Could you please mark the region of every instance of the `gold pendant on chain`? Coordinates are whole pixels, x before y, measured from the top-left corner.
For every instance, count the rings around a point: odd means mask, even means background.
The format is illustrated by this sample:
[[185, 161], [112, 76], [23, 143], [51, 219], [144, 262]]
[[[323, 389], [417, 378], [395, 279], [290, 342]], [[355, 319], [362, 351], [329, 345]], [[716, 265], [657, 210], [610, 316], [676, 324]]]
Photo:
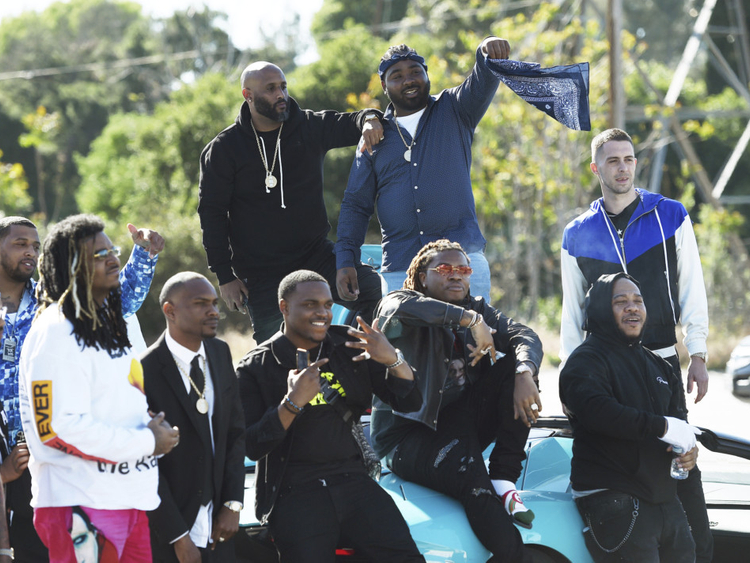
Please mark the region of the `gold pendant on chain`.
[[209, 408], [208, 401], [204, 398], [200, 397], [196, 402], [196, 407], [197, 411], [201, 414], [205, 414], [208, 412]]

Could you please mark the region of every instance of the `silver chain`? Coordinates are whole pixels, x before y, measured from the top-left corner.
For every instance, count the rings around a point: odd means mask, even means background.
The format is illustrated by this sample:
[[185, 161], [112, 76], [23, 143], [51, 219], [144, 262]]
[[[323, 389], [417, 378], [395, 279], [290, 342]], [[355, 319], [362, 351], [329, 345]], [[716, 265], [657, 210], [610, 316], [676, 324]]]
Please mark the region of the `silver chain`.
[[407, 150], [411, 150], [412, 147], [414, 143], [414, 138], [412, 138], [411, 144], [407, 144], [400, 129], [395, 111], [394, 112], [394, 119], [397, 130], [398, 133], [404, 145], [407, 149]]
[[260, 139], [251, 118], [250, 122], [256, 139], [256, 141], [259, 151], [267, 176], [272, 175], [274, 170], [277, 157], [278, 151], [280, 144], [280, 138], [283, 127], [284, 121], [279, 128], [273, 159], [270, 170], [268, 164], [266, 156], [264, 151], [261, 145]]
[[626, 534], [620, 543], [614, 549], [606, 549], [601, 545], [595, 536], [593, 528], [590, 521], [590, 517], [588, 513], [586, 515], [586, 523], [591, 534], [591, 536], [596, 545], [603, 551], [607, 553], [613, 553], [619, 550], [626, 542], [630, 537], [639, 513], [639, 499], [635, 497], [632, 497], [634, 508], [632, 512], [632, 519], [630, 525]]

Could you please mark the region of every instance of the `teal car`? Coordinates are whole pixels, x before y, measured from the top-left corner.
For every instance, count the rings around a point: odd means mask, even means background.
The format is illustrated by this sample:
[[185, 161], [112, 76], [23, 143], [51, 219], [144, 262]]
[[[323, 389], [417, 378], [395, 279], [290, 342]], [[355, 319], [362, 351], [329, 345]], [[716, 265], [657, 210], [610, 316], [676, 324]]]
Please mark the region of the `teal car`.
[[[532, 430], [526, 446], [527, 457], [517, 487], [525, 505], [536, 513], [532, 529], [517, 528], [536, 563], [589, 563], [593, 562], [585, 546], [582, 532], [584, 525], [573, 501], [569, 479], [573, 440], [567, 420], [563, 417], [540, 418]], [[722, 563], [745, 563], [750, 549], [750, 441], [702, 429], [703, 433], [699, 438], [704, 449], [701, 458], [704, 488], [715, 546], [714, 561]], [[406, 520], [416, 544], [428, 563], [485, 563], [491, 555], [474, 536], [461, 505], [455, 500], [435, 491], [401, 479], [384, 467], [380, 484], [391, 496]], [[237, 540], [239, 560], [243, 562], [270, 563], [278, 561], [265, 526], [260, 525], [254, 515], [254, 463], [246, 460], [247, 473], [244, 509], [241, 514], [240, 529]], [[365, 561], [352, 550], [343, 545], [337, 552], [337, 563], [359, 563]], [[485, 452], [485, 463], [491, 450], [490, 446]]]
[[[531, 529], [518, 528], [524, 542], [527, 546], [535, 563], [593, 563], [584, 543], [583, 524], [571, 494], [570, 473], [573, 439], [567, 419], [563, 417], [547, 417], [539, 420], [532, 428], [525, 450], [527, 458], [516, 486], [525, 505], [532, 509], [536, 516]], [[708, 452], [700, 454], [704, 487], [715, 544], [714, 560], [718, 563], [746, 563], [750, 550], [750, 442], [705, 430], [700, 440]], [[409, 526], [413, 538], [428, 563], [484, 563], [492, 556], [476, 538], [459, 502], [438, 492], [404, 480], [383, 467], [380, 484], [393, 499]], [[278, 560], [266, 527], [259, 524], [254, 514], [255, 484], [254, 463], [246, 459], [247, 470], [244, 509], [241, 514], [241, 530], [236, 537], [238, 560], [245, 563], [272, 563]], [[378, 270], [381, 260], [380, 245], [364, 245], [361, 259]], [[337, 550], [337, 563], [358, 563], [366, 561], [345, 545]], [[333, 324], [353, 324], [356, 313], [335, 305]], [[483, 452], [486, 464], [493, 445]]]

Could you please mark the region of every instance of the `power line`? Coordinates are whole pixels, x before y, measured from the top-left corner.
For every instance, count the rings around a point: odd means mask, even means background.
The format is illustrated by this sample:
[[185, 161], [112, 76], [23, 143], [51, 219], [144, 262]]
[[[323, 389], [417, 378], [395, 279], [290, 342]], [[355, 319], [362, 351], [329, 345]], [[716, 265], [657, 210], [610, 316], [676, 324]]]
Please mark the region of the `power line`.
[[198, 58], [199, 54], [199, 50], [192, 50], [177, 53], [156, 55], [104, 62], [91, 63], [61, 67], [15, 71], [0, 73], [0, 81], [16, 79], [22, 79], [31, 80], [37, 78], [48, 76], [53, 76], [83, 72], [91, 72], [102, 71], [155, 64], [167, 61], [181, 60]]

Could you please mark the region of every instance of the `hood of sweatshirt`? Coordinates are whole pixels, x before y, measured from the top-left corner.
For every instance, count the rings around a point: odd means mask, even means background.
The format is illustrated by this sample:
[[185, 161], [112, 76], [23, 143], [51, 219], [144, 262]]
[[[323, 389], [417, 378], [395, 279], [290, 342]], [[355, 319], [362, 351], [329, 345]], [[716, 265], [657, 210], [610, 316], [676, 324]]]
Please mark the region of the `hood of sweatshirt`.
[[615, 283], [622, 278], [630, 280], [640, 289], [640, 284], [631, 276], [623, 272], [602, 275], [592, 286], [585, 297], [584, 308], [584, 329], [589, 333], [594, 334], [605, 340], [619, 344], [629, 345], [640, 344], [640, 335], [637, 342], [634, 342], [619, 329], [615, 319], [612, 307], [612, 296]]

